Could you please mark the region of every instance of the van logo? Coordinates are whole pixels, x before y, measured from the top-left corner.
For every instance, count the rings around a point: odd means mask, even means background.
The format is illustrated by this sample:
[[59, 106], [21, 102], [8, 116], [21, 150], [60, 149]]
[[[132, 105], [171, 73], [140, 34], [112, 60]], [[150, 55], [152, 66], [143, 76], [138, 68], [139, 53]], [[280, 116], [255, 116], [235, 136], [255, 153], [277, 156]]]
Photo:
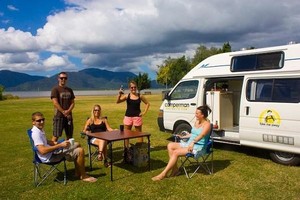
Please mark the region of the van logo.
[[204, 68], [208, 67], [209, 64], [207, 63], [208, 64], [204, 64], [199, 67], [200, 68]]
[[259, 117], [259, 124], [263, 126], [279, 127], [281, 122], [281, 119], [279, 113], [273, 109], [267, 109], [262, 112], [261, 113]]
[[189, 108], [189, 104], [187, 103], [165, 103], [165, 106], [167, 110], [187, 110]]

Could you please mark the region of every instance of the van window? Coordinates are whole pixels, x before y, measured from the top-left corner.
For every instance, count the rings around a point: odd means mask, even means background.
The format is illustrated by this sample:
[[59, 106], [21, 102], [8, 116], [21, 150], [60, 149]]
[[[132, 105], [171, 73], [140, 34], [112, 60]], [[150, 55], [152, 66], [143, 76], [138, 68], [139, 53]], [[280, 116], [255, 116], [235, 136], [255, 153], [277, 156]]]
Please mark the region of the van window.
[[278, 102], [295, 103], [299, 103], [300, 101], [300, 78], [292, 78], [288, 79], [263, 79], [251, 80], [247, 82], [247, 87], [246, 96], [247, 100], [251, 101], [268, 102]]
[[196, 96], [198, 88], [198, 82], [200, 81], [194, 80], [190, 81], [186, 81], [179, 83], [175, 89], [172, 92], [170, 96], [171, 100], [188, 99], [194, 98]]
[[275, 69], [279, 69], [283, 67], [284, 57], [284, 53], [282, 52], [273, 52], [275, 53], [271, 53], [257, 54], [251, 55], [237, 56], [232, 58], [231, 65], [231, 71], [234, 72], [249, 71], [262, 70]]

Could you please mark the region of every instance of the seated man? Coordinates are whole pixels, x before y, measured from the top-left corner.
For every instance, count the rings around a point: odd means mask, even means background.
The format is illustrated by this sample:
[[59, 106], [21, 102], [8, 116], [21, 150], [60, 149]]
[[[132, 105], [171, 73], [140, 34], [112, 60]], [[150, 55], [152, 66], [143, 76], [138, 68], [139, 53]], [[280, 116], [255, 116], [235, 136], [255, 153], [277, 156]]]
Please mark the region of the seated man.
[[[34, 143], [38, 150], [37, 154], [40, 159], [43, 163], [51, 162], [55, 162], [60, 160], [64, 157], [69, 161], [74, 161], [75, 167], [75, 176], [79, 177], [82, 180], [88, 182], [95, 182], [98, 180], [95, 178], [87, 175], [85, 171], [84, 149], [77, 143], [70, 147], [70, 142], [67, 140], [60, 143], [55, 142], [46, 139], [45, 133], [43, 129], [45, 124], [45, 119], [42, 113], [38, 112], [32, 113], [32, 122], [33, 126], [31, 130], [32, 132], [32, 139]], [[67, 151], [58, 151], [58, 153], [54, 152], [58, 150], [63, 148]]]

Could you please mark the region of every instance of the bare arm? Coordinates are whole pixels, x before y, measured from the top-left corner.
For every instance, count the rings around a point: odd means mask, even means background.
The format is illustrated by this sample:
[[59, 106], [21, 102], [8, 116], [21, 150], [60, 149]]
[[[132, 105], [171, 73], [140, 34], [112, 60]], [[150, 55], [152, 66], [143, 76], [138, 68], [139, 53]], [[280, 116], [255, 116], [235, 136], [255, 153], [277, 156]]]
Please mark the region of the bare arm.
[[56, 109], [62, 113], [63, 113], [64, 116], [66, 116], [70, 115], [71, 112], [75, 106], [75, 102], [73, 98], [71, 101], [71, 104], [69, 108], [67, 109], [69, 110], [64, 110], [59, 103], [57, 98], [52, 98], [53, 105], [54, 105]]
[[67, 108], [69, 109], [65, 111], [65, 115], [67, 116], [70, 115], [70, 114], [75, 106], [75, 102], [73, 98], [71, 101], [71, 104], [69, 108]]
[[57, 149], [61, 148], [65, 148], [69, 146], [70, 144], [71, 143], [67, 140], [61, 143], [59, 143], [55, 145], [51, 146], [37, 145], [37, 150], [38, 148], [39, 153], [44, 154], [49, 153]]
[[107, 120], [108, 119], [104, 119], [105, 124], [108, 131], [113, 131], [113, 130], [110, 126]]
[[147, 112], [150, 106], [150, 104], [146, 98], [144, 97], [146, 96], [141, 95], [141, 97], [140, 97], [143, 103], [144, 101], [145, 105], [145, 109], [144, 112], [141, 113], [140, 116], [144, 116]]
[[56, 98], [52, 98], [52, 101], [55, 108], [62, 113], [64, 113], [64, 109], [62, 108], [58, 102], [58, 99]]
[[85, 134], [88, 130], [87, 131], [89, 124], [90, 126], [90, 119], [88, 119], [85, 124], [84, 127], [83, 131]]
[[119, 94], [117, 98], [117, 103], [116, 101], [117, 104], [123, 102], [127, 99], [127, 95], [124, 95], [120, 93]]

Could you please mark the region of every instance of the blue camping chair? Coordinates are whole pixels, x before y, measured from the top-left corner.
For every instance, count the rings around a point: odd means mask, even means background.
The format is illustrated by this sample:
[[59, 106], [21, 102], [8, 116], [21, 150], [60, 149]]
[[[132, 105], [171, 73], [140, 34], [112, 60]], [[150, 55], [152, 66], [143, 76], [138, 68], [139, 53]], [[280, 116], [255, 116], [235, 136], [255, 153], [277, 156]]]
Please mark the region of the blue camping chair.
[[[204, 169], [208, 174], [213, 174], [213, 139], [211, 138], [211, 134], [213, 130], [213, 124], [211, 124], [211, 127], [209, 135], [206, 140], [203, 148], [195, 153], [196, 154], [191, 153], [187, 153], [184, 158], [180, 158], [181, 162], [179, 169], [183, 168], [187, 178], [191, 179], [200, 168]], [[189, 172], [189, 170], [192, 166], [196, 166], [195, 170], [191, 172]], [[179, 137], [175, 137], [175, 141], [177, 141], [181, 139]]]
[[[99, 150], [98, 145], [96, 145], [90, 142], [90, 140], [93, 138], [87, 135], [83, 132], [79, 133], [81, 134], [81, 138], [85, 138], [85, 137], [87, 138], [88, 154], [90, 170], [94, 169], [93, 168], [92, 165], [94, 161], [97, 161], [97, 157], [99, 153]], [[102, 117], [107, 119], [107, 116]], [[88, 117], [87, 119], [89, 119]]]
[[[33, 160], [32, 160], [34, 168], [34, 185], [37, 187], [41, 185], [54, 171], [60, 172], [64, 174], [63, 180], [59, 180], [58, 178], [55, 178], [56, 181], [61, 182], [63, 182], [65, 186], [67, 182], [67, 176], [66, 159], [63, 157], [60, 161], [56, 162], [44, 163], [40, 160], [37, 154], [38, 149], [36, 148], [32, 139], [32, 133], [31, 129], [28, 129], [27, 132], [29, 138], [33, 153]], [[58, 167], [61, 164], [59, 163], [63, 163], [64, 164], [64, 168], [62, 172]]]

